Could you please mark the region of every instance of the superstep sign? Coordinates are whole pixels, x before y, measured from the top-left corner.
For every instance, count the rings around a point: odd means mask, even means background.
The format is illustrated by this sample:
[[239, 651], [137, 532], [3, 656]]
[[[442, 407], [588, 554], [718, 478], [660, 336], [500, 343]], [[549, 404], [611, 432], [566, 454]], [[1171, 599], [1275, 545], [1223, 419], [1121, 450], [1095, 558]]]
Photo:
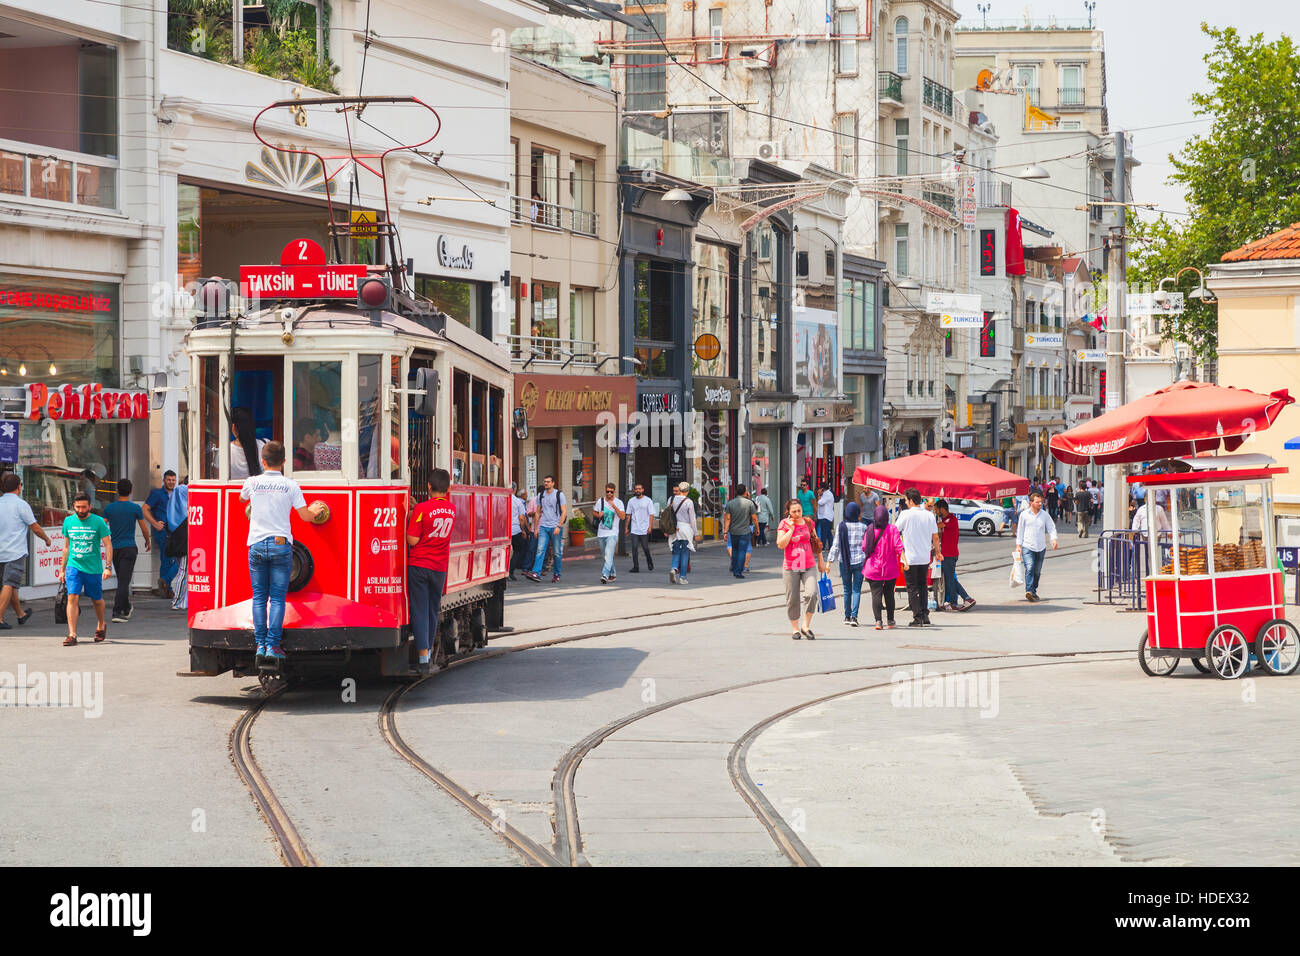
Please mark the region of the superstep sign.
[[358, 264], [327, 264], [324, 249], [311, 239], [295, 239], [286, 245], [282, 253], [280, 265], [242, 266], [240, 272], [241, 294], [253, 298], [320, 299], [326, 298], [356, 299], [358, 280], [367, 274], [367, 266]]

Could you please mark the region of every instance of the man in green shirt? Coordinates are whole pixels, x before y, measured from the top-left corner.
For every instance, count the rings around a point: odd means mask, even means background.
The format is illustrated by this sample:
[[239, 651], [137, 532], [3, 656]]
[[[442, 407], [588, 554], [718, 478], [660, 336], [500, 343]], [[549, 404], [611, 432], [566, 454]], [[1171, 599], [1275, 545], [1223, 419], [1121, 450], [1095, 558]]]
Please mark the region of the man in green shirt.
[[[80, 596], [84, 594], [93, 601], [97, 623], [94, 642], [102, 642], [106, 637], [105, 603], [103, 599], [102, 582], [112, 574], [112, 546], [110, 528], [101, 516], [92, 513], [89, 494], [81, 493], [74, 498], [74, 514], [66, 517], [61, 528], [64, 539], [64, 550], [60, 567], [56, 569], [56, 579], [65, 582], [68, 596], [67, 616], [69, 635], [62, 644], [75, 647]], [[107, 563], [101, 556], [100, 541], [107, 541]]]
[[815, 517], [815, 506], [814, 508], [815, 497], [813, 491], [810, 489], [808, 480], [805, 478], [800, 481], [797, 497], [800, 503], [804, 515], [810, 517]]

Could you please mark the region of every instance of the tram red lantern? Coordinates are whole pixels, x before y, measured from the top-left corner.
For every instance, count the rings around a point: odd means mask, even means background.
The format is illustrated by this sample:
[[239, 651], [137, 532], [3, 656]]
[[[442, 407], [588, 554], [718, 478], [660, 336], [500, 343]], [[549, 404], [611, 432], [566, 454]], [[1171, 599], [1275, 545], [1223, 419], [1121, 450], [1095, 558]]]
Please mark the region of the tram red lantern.
[[388, 280], [380, 277], [372, 277], [362, 280], [357, 286], [357, 307], [366, 310], [382, 310], [390, 307], [391, 291], [391, 286]]

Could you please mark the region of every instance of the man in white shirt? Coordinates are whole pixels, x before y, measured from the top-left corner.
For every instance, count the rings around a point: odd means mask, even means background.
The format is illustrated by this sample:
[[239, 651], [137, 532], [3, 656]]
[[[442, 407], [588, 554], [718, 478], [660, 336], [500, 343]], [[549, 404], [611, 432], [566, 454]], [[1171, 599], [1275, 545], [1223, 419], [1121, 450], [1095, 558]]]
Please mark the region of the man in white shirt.
[[308, 507], [299, 484], [282, 474], [285, 457], [284, 445], [271, 440], [261, 447], [262, 474], [244, 479], [240, 498], [249, 502], [245, 511], [251, 522], [246, 542], [252, 591], [252, 610], [256, 649], [256, 663], [276, 667], [286, 656], [281, 645], [285, 605], [292, 566], [293, 540], [290, 524], [292, 513], [296, 511], [302, 520], [315, 524], [323, 523], [327, 516], [327, 507], [319, 500]]
[[1136, 510], [1132, 525], [1132, 531], [1147, 532], [1149, 523], [1157, 533], [1171, 530], [1171, 523], [1165, 510], [1159, 501], [1153, 502], [1148, 499]]
[[817, 501], [817, 515], [816, 526], [818, 535], [823, 545], [823, 549], [829, 551], [833, 533], [835, 497], [828, 483], [822, 486], [822, 490]]
[[601, 584], [617, 579], [614, 564], [614, 555], [621, 523], [627, 518], [624, 502], [616, 496], [616, 486], [612, 483], [606, 483], [604, 497], [596, 502], [593, 512], [597, 522], [597, 538], [603, 553], [603, 562]]
[[644, 553], [648, 570], [653, 571], [654, 565], [648, 546], [648, 538], [655, 511], [655, 502], [645, 494], [643, 484], [637, 483], [634, 487], [634, 496], [628, 501], [626, 509], [627, 519], [627, 532], [631, 540], [630, 547], [633, 563], [630, 573], [639, 573], [639, 550]]
[[908, 507], [899, 516], [896, 523], [901, 535], [908, 567], [904, 573], [912, 618], [909, 627], [931, 627], [929, 618], [926, 577], [931, 561], [941, 550], [937, 521], [933, 513], [924, 507], [923, 499], [917, 489], [911, 488], [904, 493]]
[[1054, 551], [1058, 546], [1057, 530], [1050, 514], [1042, 508], [1043, 500], [1041, 493], [1033, 492], [1029, 498], [1029, 508], [1020, 515], [1016, 533], [1017, 553], [1022, 555], [1025, 566], [1026, 601], [1038, 602], [1037, 589], [1049, 538], [1051, 547]]

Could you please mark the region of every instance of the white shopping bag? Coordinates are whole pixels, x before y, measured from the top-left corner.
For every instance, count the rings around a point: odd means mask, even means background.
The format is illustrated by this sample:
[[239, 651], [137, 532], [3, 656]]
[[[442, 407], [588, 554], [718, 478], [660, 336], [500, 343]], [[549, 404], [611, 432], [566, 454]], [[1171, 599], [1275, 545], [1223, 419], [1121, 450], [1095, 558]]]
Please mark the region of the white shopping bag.
[[1009, 586], [1015, 587], [1024, 585], [1025, 581], [1025, 568], [1022, 556], [1020, 552], [1013, 552], [1013, 563], [1010, 574]]

